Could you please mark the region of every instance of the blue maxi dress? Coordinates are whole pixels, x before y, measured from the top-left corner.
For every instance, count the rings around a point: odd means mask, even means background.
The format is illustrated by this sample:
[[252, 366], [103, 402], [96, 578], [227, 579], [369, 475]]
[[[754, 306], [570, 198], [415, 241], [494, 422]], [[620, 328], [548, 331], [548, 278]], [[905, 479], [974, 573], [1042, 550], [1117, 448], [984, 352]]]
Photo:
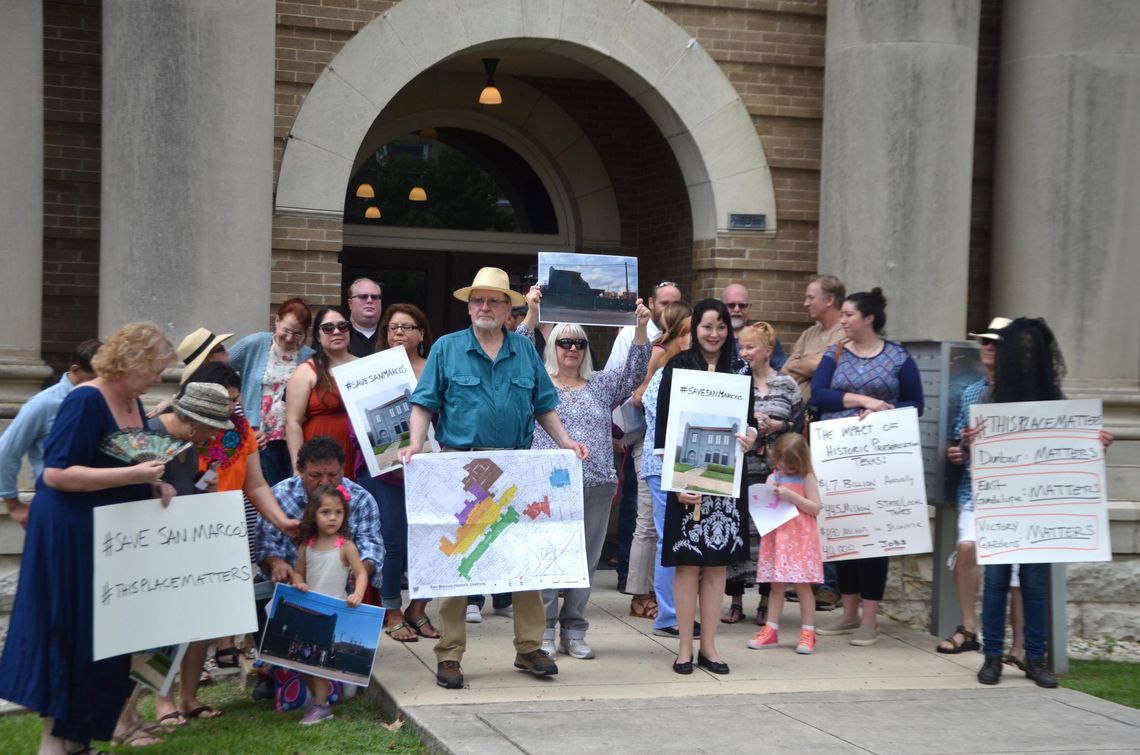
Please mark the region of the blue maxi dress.
[[[93, 661], [93, 509], [98, 506], [153, 497], [149, 485], [141, 484], [88, 492], [64, 492], [46, 486], [41, 475], [37, 482], [24, 544], [19, 580], [8, 634], [0, 664], [0, 696], [55, 719], [52, 735], [79, 742], [110, 739], [124, 703], [135, 685], [129, 678], [130, 655]], [[64, 400], [45, 445], [45, 468], [65, 468], [74, 465], [102, 468], [129, 466], [97, 450], [102, 438], [119, 428], [99, 389], [80, 385]], [[136, 404], [141, 418], [142, 404]]]

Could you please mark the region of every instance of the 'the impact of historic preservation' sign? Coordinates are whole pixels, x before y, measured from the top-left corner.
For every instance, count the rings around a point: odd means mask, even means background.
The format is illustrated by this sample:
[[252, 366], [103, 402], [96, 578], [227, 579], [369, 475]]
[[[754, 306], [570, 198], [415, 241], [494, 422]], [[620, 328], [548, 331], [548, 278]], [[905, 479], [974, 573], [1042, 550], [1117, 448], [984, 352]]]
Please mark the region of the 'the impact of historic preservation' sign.
[[930, 552], [932, 550], [917, 413], [910, 407], [873, 413], [861, 420], [855, 417], [815, 422], [810, 425], [813, 467], [820, 484], [822, 511], [817, 518], [824, 561], [835, 561]]
[[1112, 560], [1106, 500], [1104, 451], [1098, 436], [1103, 424], [1102, 403], [1099, 399], [973, 405], [970, 410], [970, 424], [979, 430], [970, 448], [973, 492], [976, 516], [977, 557], [980, 564], [1044, 563]]
[[94, 660], [184, 642], [253, 632], [257, 629], [247, 535], [240, 491], [175, 497], [165, 510], [158, 499], [102, 506], [94, 509]]

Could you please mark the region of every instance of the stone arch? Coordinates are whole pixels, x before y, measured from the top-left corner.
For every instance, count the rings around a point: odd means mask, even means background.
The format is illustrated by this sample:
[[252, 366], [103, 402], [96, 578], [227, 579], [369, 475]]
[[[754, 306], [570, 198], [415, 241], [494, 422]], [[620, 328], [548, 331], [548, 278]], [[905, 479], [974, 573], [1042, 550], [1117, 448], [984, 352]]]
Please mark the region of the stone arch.
[[481, 50], [523, 47], [569, 58], [592, 68], [622, 88], [645, 109], [672, 147], [689, 194], [694, 240], [716, 239], [717, 231], [727, 229], [730, 213], [765, 213], [769, 231], [776, 228], [774, 191], [766, 158], [746, 107], [718, 65], [688, 32], [642, 0], [486, 0], [477, 4], [447, 0], [404, 0], [363, 28], [336, 56], [308, 94], [289, 134], [277, 186], [276, 211], [342, 216], [345, 189], [359, 148], [378, 114], [414, 78], [454, 55]]
[[468, 94], [482, 86], [483, 77], [435, 69], [424, 73], [417, 81], [426, 86], [407, 87], [392, 100], [361, 143], [353, 164], [353, 172], [379, 147], [405, 133], [429, 126], [453, 126], [471, 129], [493, 137], [515, 151], [535, 169], [551, 197], [558, 218], [560, 240], [570, 248], [605, 248], [620, 245], [621, 233], [619, 209], [610, 176], [592, 143], [571, 117], [551, 99], [524, 82], [505, 77], [497, 82], [510, 93], [502, 105], [491, 110], [477, 106]]

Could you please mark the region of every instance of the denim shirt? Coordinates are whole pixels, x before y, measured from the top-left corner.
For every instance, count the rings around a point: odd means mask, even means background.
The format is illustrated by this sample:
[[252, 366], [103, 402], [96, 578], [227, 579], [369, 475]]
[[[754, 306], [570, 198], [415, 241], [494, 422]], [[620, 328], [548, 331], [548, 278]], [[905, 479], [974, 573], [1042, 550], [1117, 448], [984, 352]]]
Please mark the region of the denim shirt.
[[44, 465], [43, 445], [49, 434], [63, 400], [74, 388], [69, 373], [65, 372], [56, 384], [38, 393], [26, 402], [0, 438], [0, 498], [13, 499], [18, 498], [18, 476], [23, 456], [27, 455], [36, 478], [42, 473]]
[[442, 446], [464, 449], [481, 448], [529, 449], [532, 443], [535, 418], [557, 408], [558, 395], [532, 343], [522, 336], [502, 329], [504, 341], [493, 361], [477, 341], [472, 327], [443, 336], [433, 345], [410, 402], [438, 414], [435, 437]]

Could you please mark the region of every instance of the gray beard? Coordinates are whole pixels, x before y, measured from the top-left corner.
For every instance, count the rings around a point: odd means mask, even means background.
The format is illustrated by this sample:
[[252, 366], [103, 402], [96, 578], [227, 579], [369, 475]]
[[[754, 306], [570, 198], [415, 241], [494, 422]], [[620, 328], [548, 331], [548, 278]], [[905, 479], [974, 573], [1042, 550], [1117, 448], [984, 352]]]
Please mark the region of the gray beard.
[[473, 323], [473, 326], [478, 329], [486, 331], [491, 331], [496, 330], [501, 326], [493, 321], [485, 321], [476, 319]]

